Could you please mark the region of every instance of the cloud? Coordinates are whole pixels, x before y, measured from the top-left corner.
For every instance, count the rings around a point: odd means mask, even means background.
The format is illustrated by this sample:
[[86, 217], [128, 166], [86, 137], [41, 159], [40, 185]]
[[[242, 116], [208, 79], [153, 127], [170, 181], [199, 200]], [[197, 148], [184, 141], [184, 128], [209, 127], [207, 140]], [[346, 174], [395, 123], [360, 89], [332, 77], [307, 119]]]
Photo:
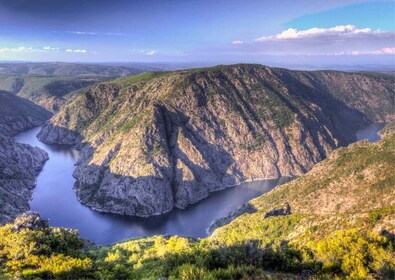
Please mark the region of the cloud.
[[47, 46], [46, 46], [42, 48], [43, 50], [48, 51], [57, 51], [60, 49], [58, 48]]
[[158, 51], [152, 50], [145, 53], [147, 55], [154, 55], [158, 53]]
[[374, 34], [383, 33], [383, 32], [379, 30], [373, 31], [369, 28], [358, 29], [355, 25], [340, 25], [330, 28], [313, 28], [305, 30], [299, 30], [292, 28], [290, 28], [280, 33], [275, 35], [259, 37], [254, 41], [260, 42], [281, 40], [298, 39], [310, 38], [328, 36], [348, 37], [356, 35], [370, 34]]
[[78, 35], [86, 35], [95, 36], [99, 35], [110, 36], [122, 36], [126, 35], [122, 33], [104, 32], [98, 32], [80, 31], [67, 31], [67, 33]]
[[236, 40], [232, 42], [232, 45], [240, 45], [244, 43], [245, 42], [240, 40]]
[[332, 53], [334, 54], [327, 54], [330, 55], [356, 55], [354, 56], [361, 55], [395, 55], [395, 47], [389, 47], [380, 49], [376, 50], [364, 51], [359, 50], [355, 50], [344, 52]]
[[87, 53], [88, 51], [84, 49], [66, 49], [65, 52], [72, 53]]
[[0, 48], [0, 52], [45, 52], [53, 49], [46, 49], [46, 47], [40, 48], [29, 47], [19, 46], [21, 47], [4, 48]]
[[0, 52], [43, 52], [41, 53], [50, 52], [56, 52], [60, 50], [60, 48], [48, 46], [40, 47], [30, 47], [20, 46], [20, 47], [2, 48], [0, 48]]
[[390, 51], [395, 44], [395, 32], [391, 31], [373, 30], [370, 28], [359, 28], [353, 25], [340, 25], [328, 28], [312, 28], [304, 30], [299, 30], [291, 28], [274, 35], [260, 37], [249, 43], [242, 44], [244, 45], [237, 49], [248, 54], [271, 55], [337, 55], [341, 54], [356, 55], [364, 55], [375, 54], [379, 55], [394, 54]]

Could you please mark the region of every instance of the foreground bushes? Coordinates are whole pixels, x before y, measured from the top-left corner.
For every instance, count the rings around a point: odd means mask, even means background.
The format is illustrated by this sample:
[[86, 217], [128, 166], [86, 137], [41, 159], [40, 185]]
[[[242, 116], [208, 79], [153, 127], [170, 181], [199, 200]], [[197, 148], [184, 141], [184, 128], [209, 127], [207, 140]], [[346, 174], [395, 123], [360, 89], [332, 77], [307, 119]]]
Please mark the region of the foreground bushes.
[[3, 274], [7, 277], [21, 277], [29, 279], [42, 278], [48, 279], [69, 277], [74, 278], [79, 276], [92, 267], [92, 260], [82, 254], [83, 243], [78, 237], [78, 232], [69, 230], [49, 227], [35, 230], [26, 228], [17, 231], [13, 225], [7, 225], [0, 228], [0, 262]]
[[[162, 277], [173, 279], [239, 279], [248, 278], [269, 279], [264, 271], [274, 271], [271, 276], [288, 279], [307, 271], [311, 272], [323, 278], [332, 279], [336, 277], [351, 279], [366, 279], [371, 275], [383, 279], [391, 279], [395, 277], [394, 270], [395, 256], [393, 243], [386, 237], [369, 232], [353, 229], [336, 231], [322, 239], [312, 242], [305, 238], [288, 242], [284, 240], [267, 242], [263, 234], [261, 239], [249, 240], [244, 235], [244, 240], [227, 240], [226, 244], [218, 240], [210, 239], [196, 240], [173, 236], [168, 238], [161, 236], [130, 241], [107, 247], [87, 247], [78, 237], [76, 231], [54, 228], [31, 229], [25, 228], [16, 231], [13, 225], [0, 226], [0, 261], [1, 269], [0, 276], [4, 278], [45, 279], [155, 279]], [[291, 273], [285, 276], [278, 273]], [[287, 216], [282, 219], [293, 219]]]

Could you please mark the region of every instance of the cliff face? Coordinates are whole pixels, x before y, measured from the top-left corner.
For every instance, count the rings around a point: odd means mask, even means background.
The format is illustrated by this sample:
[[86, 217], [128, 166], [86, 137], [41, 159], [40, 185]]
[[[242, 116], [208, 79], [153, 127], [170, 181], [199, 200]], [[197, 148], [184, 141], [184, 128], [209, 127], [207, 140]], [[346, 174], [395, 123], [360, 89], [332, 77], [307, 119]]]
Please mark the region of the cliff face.
[[29, 209], [29, 201], [36, 183], [36, 177], [48, 158], [47, 153], [39, 148], [34, 148], [28, 145], [16, 143], [11, 137], [19, 132], [32, 127], [40, 125], [52, 115], [47, 111], [29, 101], [6, 92], [0, 92], [0, 224], [11, 221], [19, 214]]
[[32, 191], [36, 184], [36, 178], [48, 158], [48, 156], [46, 152], [38, 148], [34, 148], [28, 145], [20, 144], [9, 138], [0, 135], [0, 224], [13, 221], [16, 216], [21, 213], [29, 210], [29, 201], [32, 195]]
[[163, 73], [148, 73], [121, 79], [96, 86], [66, 106], [46, 124], [38, 136], [47, 143], [76, 144], [83, 142], [83, 149], [75, 174], [77, 182], [75, 187], [79, 200], [98, 211], [144, 216], [168, 212], [174, 207], [183, 208], [208, 196], [210, 192], [251, 179], [298, 175], [302, 174], [328, 155], [332, 150], [355, 140], [355, 132], [371, 122], [394, 120], [393, 108], [394, 100], [393, 78], [389, 76], [326, 71], [312, 72], [292, 71], [255, 65], [236, 65], [186, 71]]

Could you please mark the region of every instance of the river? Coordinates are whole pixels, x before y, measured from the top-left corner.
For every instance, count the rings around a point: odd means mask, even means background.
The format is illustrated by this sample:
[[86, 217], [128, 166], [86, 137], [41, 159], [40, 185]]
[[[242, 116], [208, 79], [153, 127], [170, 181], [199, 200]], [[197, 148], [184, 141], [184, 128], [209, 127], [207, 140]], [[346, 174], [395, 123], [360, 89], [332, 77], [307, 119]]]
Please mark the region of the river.
[[[211, 194], [211, 196], [196, 204], [191, 206], [184, 210], [175, 210], [169, 213], [148, 218], [132, 217], [99, 213], [92, 210], [78, 202], [73, 187], [75, 180], [72, 175], [80, 151], [68, 146], [48, 145], [38, 140], [36, 136], [41, 127], [37, 127], [21, 133], [14, 138], [17, 142], [29, 144], [47, 151], [49, 158], [37, 179], [37, 185], [34, 190], [32, 199], [30, 203], [31, 210], [39, 211], [42, 217], [48, 218], [51, 226], [72, 228], [78, 230], [81, 237], [103, 245], [138, 237], [161, 234], [180, 235], [199, 238], [207, 236], [207, 230], [212, 222], [252, 199], [271, 190], [279, 184], [287, 182], [290, 178], [284, 178], [246, 183], [236, 187], [230, 188]], [[382, 124], [374, 124], [356, 134], [359, 140], [367, 138], [371, 141], [379, 140], [377, 133], [383, 126]]]

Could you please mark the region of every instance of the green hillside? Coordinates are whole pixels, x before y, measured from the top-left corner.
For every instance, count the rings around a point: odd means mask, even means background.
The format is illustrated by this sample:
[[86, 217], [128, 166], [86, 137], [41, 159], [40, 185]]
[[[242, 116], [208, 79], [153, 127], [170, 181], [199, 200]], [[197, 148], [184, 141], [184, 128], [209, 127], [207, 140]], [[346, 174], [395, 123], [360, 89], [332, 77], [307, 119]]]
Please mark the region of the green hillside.
[[[394, 176], [395, 134], [390, 134], [382, 140], [373, 144], [363, 141], [337, 150], [307, 173], [299, 178], [251, 201], [244, 209], [248, 210], [226, 225], [216, 229], [210, 237], [199, 240], [174, 236], [160, 236], [138, 239], [103, 247], [92, 246], [78, 239], [75, 231], [47, 227], [38, 219], [24, 216], [14, 223], [0, 228], [0, 263], [4, 277], [73, 279], [77, 278], [92, 279], [191, 279], [300, 279], [300, 275], [313, 274], [320, 279], [393, 279], [395, 267], [394, 234], [395, 203]], [[274, 209], [283, 210], [285, 203], [290, 209], [290, 213], [271, 215]]]
[[0, 75], [0, 90], [8, 91], [30, 100], [41, 106], [42, 106], [51, 111], [58, 111], [60, 107], [66, 103], [68, 99], [73, 93], [76, 94], [83, 92], [96, 83], [105, 80], [101, 77], [80, 77], [58, 76], [45, 76], [23, 75]]

